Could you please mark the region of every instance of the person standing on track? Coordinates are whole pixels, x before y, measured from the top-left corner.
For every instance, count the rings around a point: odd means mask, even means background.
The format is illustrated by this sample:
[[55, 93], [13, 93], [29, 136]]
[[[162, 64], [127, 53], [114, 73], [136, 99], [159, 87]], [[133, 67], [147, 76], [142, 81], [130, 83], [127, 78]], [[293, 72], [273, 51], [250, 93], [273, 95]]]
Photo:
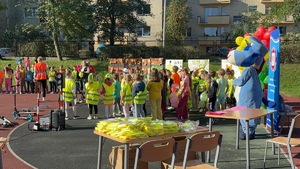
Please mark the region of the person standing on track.
[[35, 68], [35, 80], [41, 84], [42, 88], [42, 101], [45, 101], [46, 94], [46, 90], [47, 74], [47, 65], [44, 61], [43, 63], [43, 60], [41, 56], [39, 57], [38, 57], [37, 61], [38, 61], [35, 65], [34, 70]]

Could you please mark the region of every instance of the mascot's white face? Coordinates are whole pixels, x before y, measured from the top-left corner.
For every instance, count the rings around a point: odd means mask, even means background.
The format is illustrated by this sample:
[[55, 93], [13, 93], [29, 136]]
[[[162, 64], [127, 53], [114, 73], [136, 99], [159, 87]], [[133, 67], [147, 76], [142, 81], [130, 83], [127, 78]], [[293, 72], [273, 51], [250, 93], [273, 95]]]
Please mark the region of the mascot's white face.
[[268, 50], [266, 46], [258, 39], [254, 37], [247, 37], [246, 42], [247, 42], [247, 46], [242, 50], [238, 50], [238, 49], [230, 51], [227, 58], [228, 62], [234, 65], [244, 67], [248, 67], [254, 65], [255, 67], [259, 67], [261, 64], [265, 55], [268, 53]]

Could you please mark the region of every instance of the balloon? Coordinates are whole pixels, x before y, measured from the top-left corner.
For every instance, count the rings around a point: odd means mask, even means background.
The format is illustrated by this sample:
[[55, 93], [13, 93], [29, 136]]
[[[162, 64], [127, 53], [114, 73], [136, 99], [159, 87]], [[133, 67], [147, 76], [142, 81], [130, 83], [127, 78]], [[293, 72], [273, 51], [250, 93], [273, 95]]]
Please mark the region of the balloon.
[[255, 32], [253, 36], [260, 40], [262, 39], [263, 35], [262, 33], [256, 32]]
[[206, 92], [202, 92], [200, 96], [200, 100], [206, 102], [207, 102], [208, 96]]
[[242, 36], [238, 36], [235, 40], [236, 43], [239, 47], [244, 39]]
[[269, 59], [270, 53], [269, 52], [264, 56], [264, 60], [267, 61]]
[[241, 47], [243, 50], [247, 45], [248, 47], [248, 43], [246, 38], [243, 38], [243, 39], [240, 45], [238, 46]]
[[269, 43], [269, 41], [265, 40], [261, 40], [262, 44], [263, 43], [268, 49], [270, 44]]
[[269, 27], [267, 31], [269, 32], [273, 32], [271, 31], [276, 30], [276, 27], [272, 26], [270, 27]]
[[264, 33], [263, 38], [265, 40], [269, 41], [270, 39], [270, 32], [268, 31]]
[[263, 34], [267, 31], [264, 26], [260, 26], [258, 27], [256, 32], [261, 33], [259, 34]]
[[199, 107], [201, 108], [205, 108], [206, 105], [204, 101], [200, 100], [199, 103]]
[[247, 34], [244, 34], [244, 38], [248, 37], [249, 36], [253, 36], [249, 33], [245, 33]]

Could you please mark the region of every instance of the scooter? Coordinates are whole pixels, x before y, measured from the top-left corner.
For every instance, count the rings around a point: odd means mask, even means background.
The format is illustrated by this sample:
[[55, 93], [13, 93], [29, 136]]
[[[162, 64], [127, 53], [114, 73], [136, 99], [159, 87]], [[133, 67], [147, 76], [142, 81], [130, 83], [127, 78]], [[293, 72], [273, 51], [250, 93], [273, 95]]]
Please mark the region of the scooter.
[[[18, 111], [16, 105], [17, 104], [16, 101], [16, 91], [15, 89], [14, 98], [14, 110], [12, 114], [13, 119], [22, 119], [30, 121], [34, 120], [33, 119], [33, 117], [31, 117], [36, 115], [36, 112], [29, 111], [31, 110], [29, 108], [25, 108], [21, 110], [23, 111]], [[14, 85], [11, 87], [16, 89], [16, 86], [20, 86], [18, 85]], [[26, 116], [21, 116], [21, 115], [25, 115]]]

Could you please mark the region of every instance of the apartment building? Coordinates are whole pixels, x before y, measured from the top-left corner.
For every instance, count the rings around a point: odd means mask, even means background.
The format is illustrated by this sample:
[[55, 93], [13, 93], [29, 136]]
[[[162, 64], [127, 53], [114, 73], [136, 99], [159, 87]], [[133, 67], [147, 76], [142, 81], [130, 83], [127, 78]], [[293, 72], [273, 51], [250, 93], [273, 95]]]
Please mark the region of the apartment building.
[[[185, 44], [194, 46], [196, 48], [203, 54], [212, 48], [217, 47], [225, 47], [229, 44], [226, 44], [221, 36], [222, 32], [228, 32], [231, 30], [233, 23], [241, 20], [241, 13], [248, 11], [257, 11], [266, 14], [268, 13], [271, 6], [276, 3], [283, 3], [285, 0], [189, 0], [188, 3], [191, 9], [192, 17], [188, 24], [188, 28], [186, 32], [186, 40]], [[163, 19], [162, 15], [163, 11], [163, 5], [161, 0], [148, 0], [151, 5], [150, 11], [154, 14], [154, 18], [143, 16], [148, 25], [148, 30], [150, 30], [147, 35], [139, 36], [139, 40], [148, 45], [147, 40], [152, 40], [151, 45], [156, 44], [152, 41], [156, 39], [155, 36], [158, 32], [162, 32], [162, 23]], [[291, 17], [287, 17], [286, 20], [276, 23], [273, 25], [280, 27], [281, 33], [284, 34], [288, 32], [300, 31], [294, 28], [295, 24]]]
[[0, 41], [1, 41], [3, 37], [3, 32], [4, 34], [5, 30], [10, 30], [14, 28], [17, 25], [25, 24], [26, 23], [37, 24], [39, 23], [39, 19], [36, 16], [36, 12], [37, 6], [33, 4], [31, 5], [25, 10], [25, 8], [20, 5], [18, 5], [20, 1], [18, 0], [0, 0], [1, 4], [7, 8], [5, 9], [0, 11]]

